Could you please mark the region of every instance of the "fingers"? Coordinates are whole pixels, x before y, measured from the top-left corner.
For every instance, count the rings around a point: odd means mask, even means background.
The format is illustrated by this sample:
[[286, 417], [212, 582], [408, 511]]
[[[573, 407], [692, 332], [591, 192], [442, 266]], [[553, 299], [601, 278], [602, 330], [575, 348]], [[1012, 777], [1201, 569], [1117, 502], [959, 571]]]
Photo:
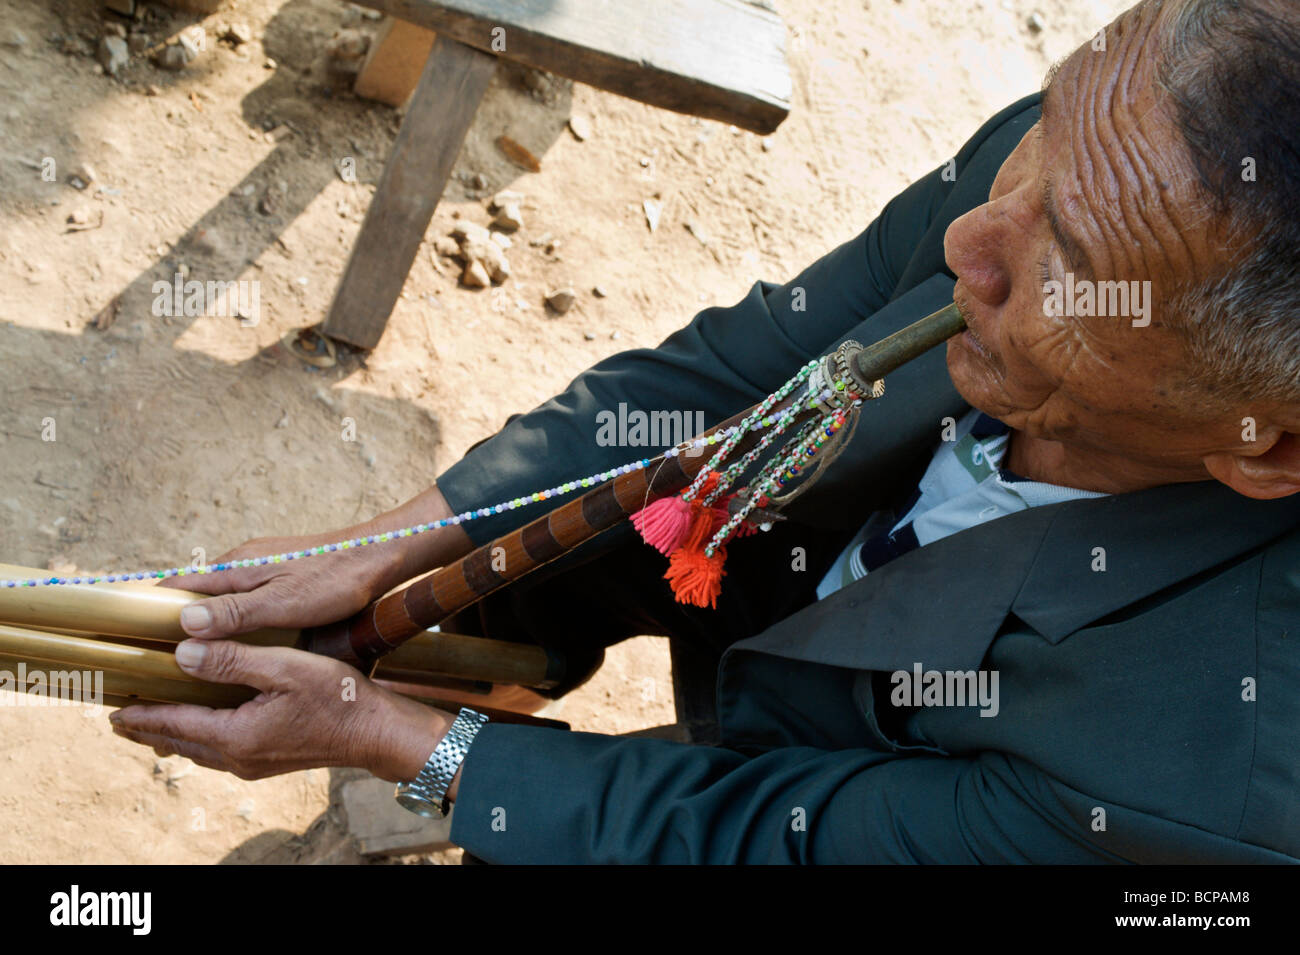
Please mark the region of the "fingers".
[[204, 767], [226, 771], [234, 771], [232, 764], [222, 753], [212, 747], [196, 742], [158, 734], [134, 731], [117, 722], [112, 725], [114, 733], [133, 742], [152, 747], [157, 756], [181, 755]]
[[181, 626], [190, 636], [206, 639], [215, 639], [242, 634], [267, 626], [275, 626], [270, 615], [283, 613], [282, 603], [272, 587], [261, 587], [244, 593], [226, 593], [193, 603], [183, 608], [180, 615]]
[[246, 685], [263, 692], [275, 692], [293, 685], [295, 671], [303, 670], [314, 662], [311, 655], [281, 647], [257, 647], [235, 641], [186, 640], [178, 644], [175, 655], [177, 664], [190, 675], [207, 682]]

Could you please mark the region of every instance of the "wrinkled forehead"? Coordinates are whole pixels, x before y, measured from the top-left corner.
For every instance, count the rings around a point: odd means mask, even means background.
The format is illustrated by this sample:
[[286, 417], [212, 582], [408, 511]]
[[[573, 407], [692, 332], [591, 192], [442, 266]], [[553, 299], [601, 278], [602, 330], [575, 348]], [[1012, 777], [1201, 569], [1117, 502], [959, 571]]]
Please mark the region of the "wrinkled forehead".
[[1174, 4], [1149, 3], [1134, 7], [1080, 47], [1050, 73], [1043, 95], [1044, 173], [1053, 181], [1055, 205], [1076, 230], [1099, 277], [1149, 280], [1163, 284], [1179, 284], [1197, 273], [1209, 260], [1207, 229], [1212, 222], [1196, 190], [1191, 169], [1176, 126], [1172, 101], [1157, 81], [1157, 71]]

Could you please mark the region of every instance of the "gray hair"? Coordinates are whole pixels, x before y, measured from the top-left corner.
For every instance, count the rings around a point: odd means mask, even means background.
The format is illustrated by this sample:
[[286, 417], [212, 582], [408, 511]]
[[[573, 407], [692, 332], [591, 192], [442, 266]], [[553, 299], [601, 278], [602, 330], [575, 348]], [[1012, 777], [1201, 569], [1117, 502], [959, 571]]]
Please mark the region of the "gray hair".
[[1300, 405], [1300, 140], [1300, 12], [1292, 0], [1189, 0], [1171, 18], [1171, 29], [1161, 51], [1157, 71], [1160, 83], [1172, 98], [1178, 131], [1196, 172], [1199, 188], [1222, 227], [1226, 244], [1238, 252], [1233, 262], [1219, 262], [1214, 274], [1199, 276], [1171, 297], [1171, 311], [1183, 317], [1178, 329], [1185, 337], [1193, 365], [1193, 380], [1206, 391], [1230, 400], [1253, 399]]

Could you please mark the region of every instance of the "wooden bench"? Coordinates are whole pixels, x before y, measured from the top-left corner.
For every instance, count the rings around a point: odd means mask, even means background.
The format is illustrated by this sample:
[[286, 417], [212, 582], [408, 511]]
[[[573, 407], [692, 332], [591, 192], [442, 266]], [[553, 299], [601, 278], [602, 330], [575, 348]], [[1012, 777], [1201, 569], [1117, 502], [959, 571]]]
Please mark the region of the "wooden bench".
[[791, 79], [785, 55], [785, 28], [775, 11], [754, 0], [362, 0], [358, 3], [437, 34], [408, 104], [407, 111], [321, 330], [328, 336], [368, 350], [378, 344], [500, 56], [658, 107], [724, 122], [762, 134], [773, 132], [790, 111]]

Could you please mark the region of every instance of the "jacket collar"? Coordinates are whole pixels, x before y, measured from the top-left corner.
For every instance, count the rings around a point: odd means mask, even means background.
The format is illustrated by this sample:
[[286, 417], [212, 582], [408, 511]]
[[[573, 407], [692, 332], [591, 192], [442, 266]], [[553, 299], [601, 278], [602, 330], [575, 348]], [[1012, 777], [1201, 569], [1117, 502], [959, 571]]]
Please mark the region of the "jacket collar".
[[914, 664], [947, 669], [976, 669], [1011, 613], [1053, 644], [1097, 620], [1264, 545], [1300, 526], [1300, 496], [1274, 501], [1251, 501], [1217, 482], [1162, 486], [1129, 494], [1043, 506], [1009, 515], [918, 548], [731, 648], [856, 669], [885, 670], [911, 669]]

